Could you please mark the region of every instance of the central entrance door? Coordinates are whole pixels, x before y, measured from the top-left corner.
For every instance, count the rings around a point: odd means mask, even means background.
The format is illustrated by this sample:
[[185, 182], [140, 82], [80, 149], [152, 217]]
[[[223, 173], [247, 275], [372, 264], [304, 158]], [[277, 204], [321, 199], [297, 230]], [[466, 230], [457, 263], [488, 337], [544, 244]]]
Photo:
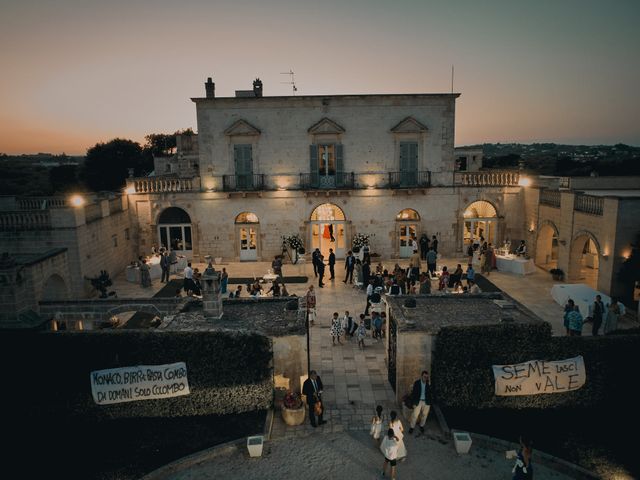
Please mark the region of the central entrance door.
[[311, 239], [310, 243], [312, 251], [319, 248], [326, 261], [328, 261], [329, 249], [332, 248], [337, 258], [344, 258], [347, 249], [346, 228], [346, 223], [343, 211], [336, 205], [330, 203], [326, 203], [318, 206], [312, 213], [311, 218]]
[[469, 245], [480, 242], [482, 237], [488, 243], [492, 243], [495, 247], [497, 243], [497, 231], [498, 221], [496, 209], [493, 205], [486, 201], [475, 201], [464, 212], [463, 247], [464, 252]]
[[414, 248], [418, 248], [417, 241], [417, 236], [418, 222], [421, 220], [419, 214], [414, 209], [404, 209], [396, 215], [397, 232], [399, 243], [399, 258], [410, 258], [413, 253]]
[[258, 218], [254, 213], [248, 212], [244, 212], [236, 217], [236, 234], [239, 241], [239, 261], [257, 261], [258, 257], [258, 245], [259, 223]]

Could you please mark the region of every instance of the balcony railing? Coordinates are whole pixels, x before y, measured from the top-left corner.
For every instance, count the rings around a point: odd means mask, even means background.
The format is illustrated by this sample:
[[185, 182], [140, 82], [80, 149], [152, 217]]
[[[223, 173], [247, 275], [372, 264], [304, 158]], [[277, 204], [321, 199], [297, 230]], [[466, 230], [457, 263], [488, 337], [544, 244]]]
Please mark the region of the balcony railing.
[[14, 211], [0, 212], [0, 230], [3, 231], [28, 230], [43, 230], [52, 228], [51, 222], [50, 211], [46, 210], [33, 210], [31, 211]]
[[406, 188], [429, 187], [431, 183], [431, 171], [400, 171], [398, 172], [388, 172], [388, 188]]
[[17, 198], [17, 207], [21, 210], [43, 210], [53, 208], [63, 208], [67, 207], [67, 199], [64, 197], [25, 197], [21, 198]]
[[264, 190], [264, 174], [243, 174], [239, 175], [223, 175], [223, 191], [227, 192], [232, 191], [247, 191]]
[[603, 214], [604, 199], [605, 198], [579, 194], [575, 196], [574, 210], [588, 214], [602, 216]]
[[136, 193], [152, 193], [175, 192], [186, 192], [194, 190], [194, 178], [162, 177], [147, 177], [143, 178], [134, 179], [133, 182]]
[[353, 189], [355, 186], [355, 176], [353, 172], [338, 172], [332, 175], [321, 175], [317, 173], [300, 173], [300, 187], [304, 189]]
[[497, 171], [493, 172], [489, 171], [481, 172], [455, 172], [454, 183], [461, 186], [480, 186], [484, 187], [499, 186], [517, 186], [519, 181], [519, 171]]
[[554, 190], [542, 190], [540, 193], [540, 204], [550, 206], [556, 208], [560, 208], [561, 195], [560, 191]]

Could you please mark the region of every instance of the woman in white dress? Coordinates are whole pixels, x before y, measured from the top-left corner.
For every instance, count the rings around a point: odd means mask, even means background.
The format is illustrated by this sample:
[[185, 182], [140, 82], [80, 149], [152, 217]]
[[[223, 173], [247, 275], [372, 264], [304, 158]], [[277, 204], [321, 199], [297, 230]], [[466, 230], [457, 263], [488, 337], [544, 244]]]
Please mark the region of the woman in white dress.
[[397, 460], [401, 460], [407, 456], [407, 451], [403, 439], [404, 436], [403, 431], [403, 426], [401, 420], [397, 416], [397, 411], [391, 411], [390, 414], [389, 429], [393, 429], [395, 435], [398, 439], [398, 449]]
[[381, 436], [382, 428], [384, 421], [383, 408], [380, 404], [376, 408], [376, 412], [371, 421], [370, 435], [371, 435], [373, 439], [375, 444], [377, 445], [379, 441]]

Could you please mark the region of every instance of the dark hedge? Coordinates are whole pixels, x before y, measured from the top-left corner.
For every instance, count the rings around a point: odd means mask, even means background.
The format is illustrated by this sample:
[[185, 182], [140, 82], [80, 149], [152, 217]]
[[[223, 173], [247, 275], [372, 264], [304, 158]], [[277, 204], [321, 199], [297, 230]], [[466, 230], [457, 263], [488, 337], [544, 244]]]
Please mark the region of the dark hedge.
[[[552, 337], [550, 324], [544, 323], [536, 325], [503, 324], [499, 325], [443, 328], [438, 334], [432, 368], [432, 383], [436, 402], [445, 407], [468, 408], [500, 408], [595, 407], [619, 407], [630, 401], [629, 388], [636, 374], [632, 362], [640, 348], [640, 335], [625, 335], [590, 337]], [[561, 360], [579, 355], [584, 357], [586, 372], [586, 384], [581, 388], [572, 392], [508, 397], [495, 396], [492, 365], [521, 363], [530, 360]]]
[[[5, 365], [11, 366], [5, 379], [10, 387], [11, 394], [6, 396], [14, 411], [20, 410], [30, 416], [53, 414], [112, 418], [138, 416], [161, 417], [224, 414], [268, 408], [272, 400], [273, 385], [271, 368], [272, 362], [271, 341], [266, 337], [251, 333], [221, 332], [165, 332], [153, 330], [149, 331], [125, 331], [42, 333], [5, 333], [0, 336], [1, 353]], [[130, 366], [167, 364], [182, 361], [186, 363], [190, 394], [174, 398], [138, 401], [109, 405], [95, 405], [91, 394], [90, 371]]]

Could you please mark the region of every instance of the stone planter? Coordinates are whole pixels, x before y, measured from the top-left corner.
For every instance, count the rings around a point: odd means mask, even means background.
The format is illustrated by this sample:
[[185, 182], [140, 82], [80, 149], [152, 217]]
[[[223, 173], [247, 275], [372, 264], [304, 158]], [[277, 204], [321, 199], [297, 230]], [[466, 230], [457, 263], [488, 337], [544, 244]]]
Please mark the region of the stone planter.
[[470, 436], [467, 432], [452, 432], [454, 440], [456, 451], [459, 454], [466, 454], [468, 453], [472, 443], [472, 440]]
[[247, 438], [247, 447], [250, 457], [261, 457], [263, 449], [264, 439], [262, 435], [256, 436], [251, 436]]
[[304, 405], [298, 409], [282, 408], [282, 417], [284, 421], [287, 425], [294, 426], [303, 424], [305, 419], [305, 413], [306, 413]]

